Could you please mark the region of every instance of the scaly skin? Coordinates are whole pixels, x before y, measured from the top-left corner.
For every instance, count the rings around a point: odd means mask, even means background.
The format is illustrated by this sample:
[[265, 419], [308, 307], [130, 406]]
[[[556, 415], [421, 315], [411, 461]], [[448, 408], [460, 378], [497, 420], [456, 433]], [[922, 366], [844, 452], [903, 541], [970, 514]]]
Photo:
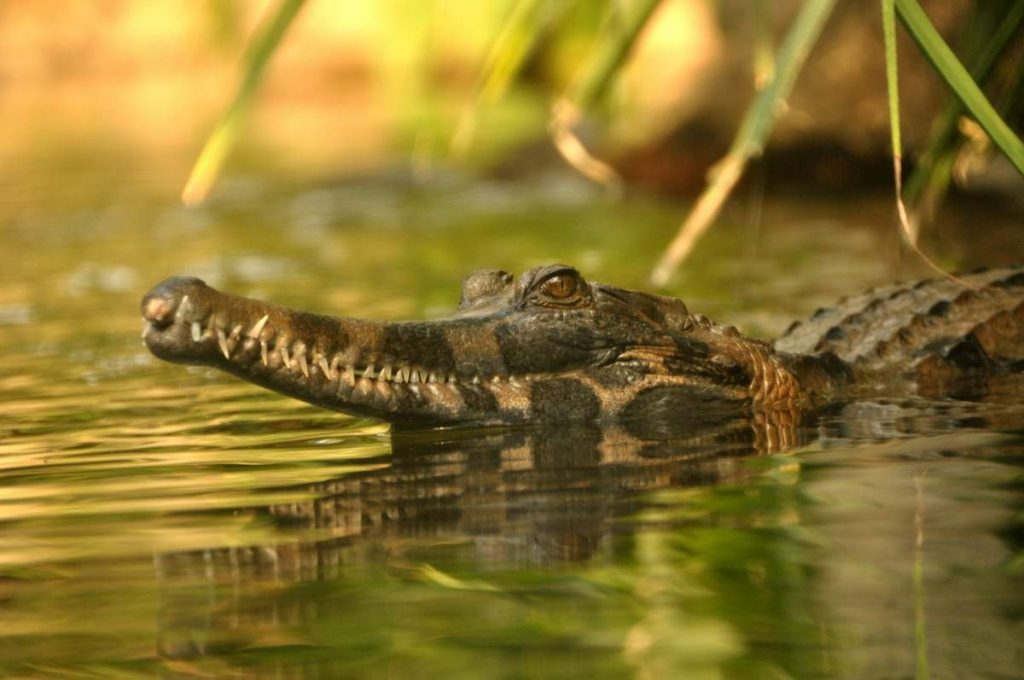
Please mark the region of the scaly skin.
[[[195, 278], [171, 278], [154, 287], [142, 300], [145, 343], [156, 356], [173, 362], [213, 366], [260, 385], [323, 407], [409, 424], [546, 422], [663, 417], [709, 420], [735, 413], [793, 414], [847, 393], [856, 383], [897, 382], [906, 393], [916, 390], [915, 371], [941, 382], [996, 372], [1024, 357], [1024, 280], [1018, 269], [966, 277], [984, 291], [961, 300], [939, 283], [887, 290], [884, 301], [868, 296], [860, 312], [840, 312], [842, 321], [814, 334], [814, 321], [782, 338], [775, 348], [689, 312], [680, 300], [587, 282], [571, 266], [553, 265], [530, 270], [517, 279], [499, 270], [479, 270], [464, 281], [458, 314], [443, 320], [389, 323], [318, 315], [219, 292]], [[853, 316], [882, 315], [903, 296], [916, 299], [917, 316], [897, 327], [885, 352], [871, 354], [872, 361], [829, 344], [851, 334]]]

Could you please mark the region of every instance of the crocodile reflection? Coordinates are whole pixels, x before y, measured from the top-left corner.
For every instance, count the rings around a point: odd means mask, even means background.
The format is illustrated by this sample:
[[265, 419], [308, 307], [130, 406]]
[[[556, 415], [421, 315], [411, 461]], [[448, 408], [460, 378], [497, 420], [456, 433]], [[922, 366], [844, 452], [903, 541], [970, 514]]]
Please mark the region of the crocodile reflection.
[[[740, 459], [799, 443], [799, 429], [792, 423], [784, 427], [756, 422], [751, 418], [733, 417], [714, 422], [697, 423], [644, 421], [603, 427], [593, 423], [495, 428], [392, 430], [392, 455], [386, 467], [337, 477], [302, 488], [314, 498], [302, 503], [274, 505], [262, 510], [263, 516], [284, 529], [318, 529], [326, 537], [311, 544], [275, 545], [272, 569], [302, 578], [303, 561], [323, 559], [326, 550], [344, 552], [351, 544], [399, 537], [461, 536], [479, 546], [485, 561], [545, 562], [586, 560], [592, 556], [609, 530], [608, 521], [638, 508], [637, 492], [671, 487], [703, 485], [743, 479], [747, 473]], [[270, 553], [259, 548], [251, 553], [256, 571]]]
[[[313, 538], [306, 541], [283, 541], [272, 546], [183, 553], [163, 556], [165, 565], [198, 561], [228, 564], [288, 580], [331, 577], [350, 551], [403, 538], [465, 540], [474, 546], [473, 559], [481, 562], [532, 564], [589, 560], [601, 550], [617, 519], [643, 508], [649, 501], [643, 492], [663, 489], [741, 483], [757, 472], [750, 459], [809, 445], [826, 448], [964, 428], [1019, 429], [1024, 421], [1019, 402], [993, 393], [983, 402], [908, 400], [834, 404], [794, 420], [724, 415], [720, 420], [648, 419], [615, 424], [575, 423], [509, 427], [391, 430], [391, 453], [379, 467], [297, 487], [312, 500], [257, 509], [264, 520], [287, 531], [297, 531]], [[1024, 386], [1024, 379], [1018, 376], [1004, 392], [1015, 396]]]
[[[871, 438], [888, 439], [912, 432], [934, 432], [962, 426], [1014, 429], [1024, 422], [1019, 407], [1000, 411], [995, 404], [912, 402], [855, 402], [787, 423], [738, 418], [698, 422], [651, 420], [600, 427], [592, 423], [505, 428], [392, 431], [392, 455], [376, 469], [350, 473], [294, 489], [310, 494], [307, 502], [274, 505], [257, 510], [261, 518], [281, 530], [282, 540], [262, 545], [165, 554], [156, 556], [157, 577], [161, 584], [159, 651], [164, 657], [199, 657], [218, 645], [238, 644], [231, 636], [249, 627], [279, 629], [281, 620], [301, 620], [305, 615], [279, 588], [351, 577], [353, 573], [385, 571], [411, 573], [439, 559], [506, 568], [608, 560], [635, 551], [635, 535], [644, 525], [641, 513], [659, 500], [651, 491], [719, 485], [746, 485], [764, 469], [754, 458], [811, 443], [823, 447]], [[864, 409], [876, 409], [872, 433], [863, 429]], [[247, 627], [228, 624], [249, 619]]]
[[[392, 456], [385, 466], [296, 488], [309, 493], [313, 500], [265, 507], [258, 514], [283, 532], [313, 538], [266, 545], [164, 554], [155, 557], [162, 597], [159, 645], [162, 656], [179, 658], [203, 655], [232, 635], [222, 618], [255, 615], [259, 620], [279, 618], [281, 603], [274, 597], [258, 598], [256, 608], [269, 607], [274, 613], [239, 613], [254, 604], [236, 588], [257, 583], [299, 584], [338, 579], [352, 569], [372, 565], [398, 569], [422, 567], [425, 552], [436, 556], [455, 546], [464, 560], [498, 566], [544, 565], [600, 559], [629, 542], [635, 523], [622, 521], [651, 504], [647, 491], [740, 482], [753, 474], [746, 457], [797, 443], [800, 427], [766, 427], [748, 418], [730, 418], [715, 422], [691, 423], [647, 421], [600, 427], [592, 423], [505, 428], [392, 431]], [[211, 590], [223, 586], [226, 599], [215, 607], [209, 601]]]

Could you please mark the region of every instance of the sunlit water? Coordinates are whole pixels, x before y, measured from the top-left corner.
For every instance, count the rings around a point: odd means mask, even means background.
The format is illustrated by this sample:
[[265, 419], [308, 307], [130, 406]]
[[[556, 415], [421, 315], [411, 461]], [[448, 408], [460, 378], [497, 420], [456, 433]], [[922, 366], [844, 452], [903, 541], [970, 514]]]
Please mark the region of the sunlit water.
[[[1019, 677], [1024, 667], [1024, 540], [1022, 483], [1024, 410], [1019, 403], [965, 404], [906, 401], [854, 404], [806, 424], [793, 448], [767, 451], [742, 427], [642, 446], [595, 428], [544, 431], [490, 429], [390, 434], [385, 425], [309, 408], [210, 371], [160, 364], [139, 343], [138, 298], [151, 284], [173, 273], [195, 274], [222, 288], [300, 307], [378, 318], [432, 317], [453, 309], [462, 275], [481, 265], [518, 271], [548, 261], [572, 262], [591, 278], [638, 288], [683, 209], [640, 196], [616, 203], [563, 176], [519, 187], [441, 177], [422, 187], [399, 179], [295, 187], [260, 178], [230, 181], [210, 207], [190, 211], [140, 190], [124, 196], [97, 179], [47, 200], [11, 193], [1, 212], [4, 249], [0, 291], [0, 674], [13, 676], [522, 677]], [[741, 208], [710, 236], [673, 288], [693, 309], [767, 336], [829, 299], [890, 278], [890, 236], [873, 225], [890, 217], [890, 205], [883, 200], [815, 206], [767, 205], [756, 225]]]

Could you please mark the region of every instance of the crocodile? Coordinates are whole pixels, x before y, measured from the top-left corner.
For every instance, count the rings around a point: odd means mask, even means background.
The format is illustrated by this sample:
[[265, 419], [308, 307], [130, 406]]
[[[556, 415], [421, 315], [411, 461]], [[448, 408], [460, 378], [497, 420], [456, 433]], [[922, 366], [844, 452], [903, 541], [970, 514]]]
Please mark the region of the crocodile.
[[498, 269], [478, 270], [464, 279], [457, 311], [446, 319], [388, 322], [314, 314], [221, 292], [194, 277], [174, 277], [157, 284], [141, 301], [144, 343], [155, 356], [172, 362], [212, 366], [269, 389], [330, 409], [384, 420], [398, 425], [503, 424], [663, 418], [702, 421], [744, 413], [782, 421], [828, 403], [864, 395], [983, 396], [994, 378], [1024, 372], [1024, 268], [985, 269], [951, 277], [891, 285], [846, 298], [796, 324], [773, 343], [745, 336], [736, 329], [691, 312], [681, 299], [589, 282], [572, 266], [556, 264], [534, 268], [517, 277]]
[[[403, 571], [424, 561], [424, 551], [457, 550], [459, 562], [494, 567], [546, 567], [608, 559], [609, 547], [625, 548], [646, 523], [637, 516], [652, 506], [644, 492], [673, 488], [693, 490], [714, 485], [749, 483], [761, 474], [761, 468], [744, 464], [751, 452], [750, 428], [732, 427], [708, 437], [679, 432], [670, 439], [645, 440], [621, 429], [618, 423], [577, 422], [518, 427], [426, 429], [393, 433], [386, 453], [372, 446], [340, 465], [323, 467], [324, 479], [298, 483], [282, 478], [273, 503], [246, 508], [252, 522], [274, 529], [256, 544], [208, 545], [194, 550], [157, 552], [152, 556], [161, 600], [156, 640], [161, 657], [193, 659], [205, 652], [202, 646], [230, 631], [262, 630], [280, 619], [294, 622], [310, 615], [304, 599], [255, 596], [251, 583], [293, 584], [359, 578], [360, 565], [373, 564], [372, 579], [395, 564]], [[197, 583], [219, 593], [217, 598], [195, 598]], [[279, 616], [267, 615], [268, 603]]]

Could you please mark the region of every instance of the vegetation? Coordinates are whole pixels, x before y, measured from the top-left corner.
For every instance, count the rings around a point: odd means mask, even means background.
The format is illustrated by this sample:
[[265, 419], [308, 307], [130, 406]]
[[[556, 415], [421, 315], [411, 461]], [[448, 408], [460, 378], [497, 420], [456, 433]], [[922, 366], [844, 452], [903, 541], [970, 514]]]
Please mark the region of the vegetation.
[[[1019, 40], [1024, 20], [1024, 0], [999, 0], [972, 4], [958, 57], [938, 33], [916, 0], [880, 0], [885, 38], [896, 197], [906, 240], [916, 249], [917, 217], [922, 207], [934, 207], [950, 185], [961, 151], [990, 141], [1024, 175], [1024, 143], [1006, 122], [1024, 114], [1024, 73], [1019, 68]], [[663, 286], [712, 223], [742, 176], [748, 161], [762, 154], [785, 102], [824, 26], [837, 4], [834, 0], [804, 0], [775, 53], [755, 49], [755, 58], [770, 61], [758, 71], [767, 73], [745, 115], [727, 154], [714, 166], [705, 189], [652, 273], [652, 283]], [[604, 18], [594, 38], [594, 49], [575, 81], [552, 105], [549, 124], [554, 145], [570, 164], [592, 180], [614, 187], [619, 179], [611, 166], [590, 154], [573, 130], [575, 126], [607, 93], [645, 27], [649, 24], [661, 0], [609, 1], [603, 3]], [[469, 145], [479, 107], [499, 99], [520, 74], [543, 37], [569, 16], [567, 0], [513, 0], [508, 21], [496, 37], [482, 69], [474, 106], [457, 125], [450, 146], [455, 152]], [[898, 19], [955, 97], [939, 116], [930, 141], [904, 192], [894, 23]], [[252, 39], [235, 98], [207, 140], [183, 194], [187, 203], [202, 201], [220, 173], [267, 62], [305, 0], [280, 0]], [[766, 0], [757, 0], [751, 7], [760, 14]], [[904, 197], [911, 202], [909, 214], [903, 204]]]

